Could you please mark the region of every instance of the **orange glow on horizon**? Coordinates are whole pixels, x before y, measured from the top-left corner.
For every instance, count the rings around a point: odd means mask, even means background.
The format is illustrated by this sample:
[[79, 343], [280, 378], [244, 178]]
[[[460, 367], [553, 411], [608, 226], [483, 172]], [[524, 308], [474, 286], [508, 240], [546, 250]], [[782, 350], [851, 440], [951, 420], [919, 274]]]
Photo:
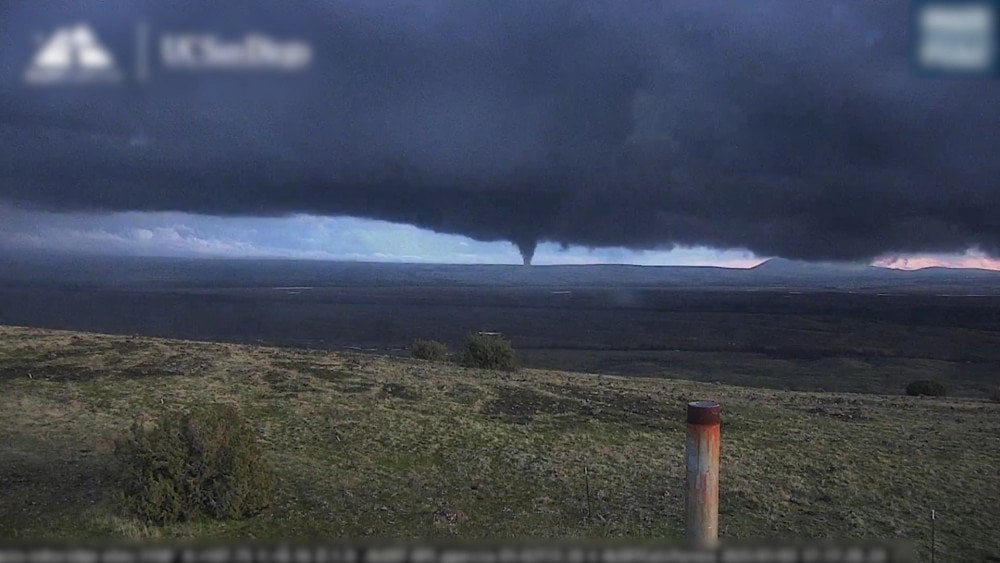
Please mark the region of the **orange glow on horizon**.
[[970, 268], [1000, 271], [1000, 258], [992, 258], [979, 252], [968, 252], [960, 255], [901, 255], [882, 257], [873, 261], [871, 265], [887, 268], [905, 270], [914, 270], [931, 267], [960, 268]]

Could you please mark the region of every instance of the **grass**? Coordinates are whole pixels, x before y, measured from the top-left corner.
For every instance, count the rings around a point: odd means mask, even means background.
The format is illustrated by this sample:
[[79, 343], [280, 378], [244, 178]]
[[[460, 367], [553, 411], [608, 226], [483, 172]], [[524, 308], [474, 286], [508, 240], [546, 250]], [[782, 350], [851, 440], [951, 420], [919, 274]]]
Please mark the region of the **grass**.
[[[928, 513], [937, 510], [937, 551], [941, 560], [977, 560], [1000, 553], [1000, 444], [1000, 405], [986, 400], [781, 391], [665, 379], [625, 378], [539, 370], [504, 373], [399, 358], [0, 327], [0, 539], [56, 540], [102, 538], [379, 538], [394, 539], [586, 537], [681, 538], [683, 520], [683, 414], [686, 401], [705, 398], [723, 403], [723, 459], [720, 531], [723, 538], [910, 538], [923, 558], [929, 553]], [[266, 512], [245, 520], [199, 521], [157, 526], [119, 514], [115, 505], [114, 441], [133, 424], [208, 401], [236, 404], [250, 418], [274, 477], [274, 503]], [[587, 517], [584, 468], [589, 472], [591, 517]]]
[[[905, 394], [905, 388], [911, 382], [918, 379], [939, 378], [946, 384], [950, 395], [988, 398], [1000, 372], [1000, 362], [967, 363], [917, 358], [893, 357], [889, 358], [836, 356], [815, 360], [775, 358], [761, 353], [681, 350], [675, 351], [603, 351], [560, 349], [519, 349], [527, 365], [543, 369], [559, 369], [583, 372], [645, 377], [664, 377], [793, 391], [821, 391], [878, 394]], [[983, 344], [992, 348], [994, 344]]]

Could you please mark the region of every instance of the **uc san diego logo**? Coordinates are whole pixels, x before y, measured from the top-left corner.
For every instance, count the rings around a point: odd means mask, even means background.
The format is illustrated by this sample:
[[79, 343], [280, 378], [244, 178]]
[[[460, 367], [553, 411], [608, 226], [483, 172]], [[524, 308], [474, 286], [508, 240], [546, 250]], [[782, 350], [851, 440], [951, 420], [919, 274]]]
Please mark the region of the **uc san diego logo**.
[[33, 58], [24, 76], [25, 81], [31, 84], [117, 82], [121, 77], [116, 65], [114, 57], [110, 50], [102, 44], [91, 27], [83, 23], [57, 29], [43, 42]]

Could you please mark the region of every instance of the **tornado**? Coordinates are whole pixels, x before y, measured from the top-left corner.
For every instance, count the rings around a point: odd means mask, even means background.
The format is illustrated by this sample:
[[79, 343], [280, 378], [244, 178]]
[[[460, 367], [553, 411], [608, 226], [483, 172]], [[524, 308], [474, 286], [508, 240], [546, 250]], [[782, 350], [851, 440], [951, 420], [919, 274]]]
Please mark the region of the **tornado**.
[[537, 246], [537, 241], [533, 238], [524, 238], [513, 242], [517, 245], [517, 246], [522, 257], [523, 265], [530, 266]]
[[[914, 72], [886, 75], [886, 69], [910, 68], [908, 2], [807, 3], [796, 0], [732, 3], [725, 10], [711, 9], [701, 0], [678, 0], [648, 4], [579, 0], [536, 2], [425, 2], [443, 8], [403, 14], [384, 3], [358, 2], [356, 11], [331, 7], [329, 0], [301, 0], [299, 10], [274, 10], [274, 1], [242, 0], [237, 10], [222, 3], [150, 2], [141, 15], [163, 28], [194, 18], [210, 29], [256, 13], [262, 25], [291, 30], [316, 53], [307, 71], [281, 80], [221, 81], [193, 97], [155, 88], [78, 89], [71, 98], [40, 98], [33, 88], [5, 88], [0, 93], [0, 145], [18, 148], [0, 152], [0, 248], [15, 243], [3, 207], [21, 206], [62, 213], [120, 212], [189, 214], [218, 217], [354, 217], [407, 225], [484, 242], [509, 241], [531, 265], [537, 241], [566, 246], [652, 250], [678, 246], [741, 250], [798, 260], [869, 262], [883, 255], [976, 251], [1000, 257], [997, 127], [1000, 117], [1000, 90], [979, 80], [928, 80]], [[17, 84], [32, 47], [31, 29], [56, 29], [66, 17], [54, 2], [22, 2], [17, 9], [0, 9], [0, 34], [25, 52], [0, 54], [0, 84]], [[95, 28], [111, 28], [131, 18], [98, 0], [75, 0]], [[139, 129], [150, 143], [133, 143]]]

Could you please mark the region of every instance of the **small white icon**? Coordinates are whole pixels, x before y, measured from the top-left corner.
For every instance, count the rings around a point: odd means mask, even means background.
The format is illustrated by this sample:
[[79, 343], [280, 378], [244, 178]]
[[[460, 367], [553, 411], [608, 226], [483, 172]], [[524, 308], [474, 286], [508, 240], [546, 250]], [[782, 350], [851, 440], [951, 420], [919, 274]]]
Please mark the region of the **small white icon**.
[[120, 79], [113, 56], [107, 48], [101, 44], [93, 30], [87, 24], [81, 24], [57, 29], [49, 39], [42, 45], [25, 74], [25, 81], [34, 84], [50, 84], [64, 82], [92, 82], [115, 81]]
[[989, 72], [993, 67], [997, 50], [995, 43], [996, 14], [989, 3], [947, 4], [941, 3], [925, 5], [919, 15], [919, 42], [918, 59], [921, 65], [929, 69], [936, 70], [966, 72]]

